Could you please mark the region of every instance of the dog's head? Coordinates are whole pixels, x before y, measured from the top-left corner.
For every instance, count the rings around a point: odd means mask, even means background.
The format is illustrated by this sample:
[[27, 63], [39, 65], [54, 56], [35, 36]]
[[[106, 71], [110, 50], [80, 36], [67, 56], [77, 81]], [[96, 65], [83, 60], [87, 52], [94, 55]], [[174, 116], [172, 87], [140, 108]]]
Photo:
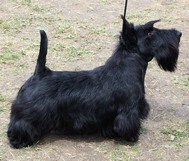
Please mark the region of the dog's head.
[[179, 53], [179, 44], [182, 33], [174, 29], [172, 29], [168, 30], [155, 28], [154, 25], [155, 23], [159, 22], [159, 20], [151, 21], [143, 25], [134, 26], [133, 24], [128, 22], [127, 20], [123, 19], [123, 30], [120, 37], [121, 42], [123, 42], [127, 49], [132, 50], [137, 50], [140, 54], [146, 61], [150, 61], [154, 56], [160, 68], [166, 71], [173, 71], [176, 69], [177, 61]]

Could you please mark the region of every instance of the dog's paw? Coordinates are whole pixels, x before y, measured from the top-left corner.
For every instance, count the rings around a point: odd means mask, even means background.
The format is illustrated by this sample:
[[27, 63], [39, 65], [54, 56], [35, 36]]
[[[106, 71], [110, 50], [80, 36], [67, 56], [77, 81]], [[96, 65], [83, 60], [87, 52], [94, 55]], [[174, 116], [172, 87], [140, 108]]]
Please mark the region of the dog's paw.
[[130, 115], [120, 114], [115, 118], [114, 123], [114, 130], [117, 135], [123, 138], [129, 142], [134, 142], [138, 141], [139, 136], [140, 124], [140, 118], [139, 120], [138, 115], [133, 115], [133, 113], [130, 113]]
[[38, 134], [34, 127], [29, 123], [23, 120], [11, 121], [9, 125], [9, 128], [7, 134], [10, 144], [15, 148], [21, 148], [25, 147], [30, 146], [37, 140], [39, 135]]
[[137, 142], [139, 138], [139, 136], [137, 135], [133, 136], [129, 136], [129, 138], [127, 135], [126, 140], [126, 141], [131, 142]]
[[10, 144], [15, 148], [17, 149], [20, 148], [27, 147], [33, 144], [32, 142], [27, 140], [27, 138], [24, 139], [19, 136], [13, 135], [15, 134], [11, 131], [8, 131], [7, 133], [9, 140]]

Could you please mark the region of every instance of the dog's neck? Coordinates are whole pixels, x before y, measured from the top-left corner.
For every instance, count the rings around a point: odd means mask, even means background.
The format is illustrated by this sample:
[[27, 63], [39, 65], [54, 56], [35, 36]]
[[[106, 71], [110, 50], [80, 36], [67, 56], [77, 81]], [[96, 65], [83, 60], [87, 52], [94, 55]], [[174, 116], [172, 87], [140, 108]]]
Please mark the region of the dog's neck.
[[140, 54], [140, 56], [144, 61], [149, 62], [153, 59], [154, 56], [150, 54]]
[[123, 36], [120, 36], [119, 40], [120, 38], [119, 44], [117, 48], [117, 50], [124, 50], [130, 53], [139, 53], [141, 54], [137, 54], [146, 62], [148, 62], [152, 60], [154, 56], [151, 54], [147, 54], [141, 53], [137, 46], [137, 44], [128, 42], [124, 40]]
[[135, 65], [140, 64], [141, 67], [145, 70], [146, 70], [148, 63], [148, 62], [145, 58], [141, 57], [142, 56], [138, 54], [138, 49], [134, 48], [133, 50], [128, 50], [124, 45], [120, 44], [118, 44], [118, 45], [112, 56], [107, 60], [106, 64], [113, 64], [118, 66], [120, 65], [124, 66], [125, 63], [126, 67], [128, 63], [131, 59], [133, 65], [135, 64], [137, 64]]
[[[127, 72], [130, 71], [130, 70], [137, 73], [137, 72], [141, 74], [139, 75], [138, 79], [143, 83], [141, 84], [144, 84], [145, 77], [146, 71], [148, 64], [148, 62], [143, 59], [137, 52], [132, 52], [132, 53], [125, 50], [121, 47], [118, 47], [113, 54], [107, 61], [105, 64], [105, 66], [109, 68], [113, 68], [115, 70], [112, 70], [118, 72], [122, 71], [122, 73], [124, 76], [123, 72], [129, 73]], [[145, 94], [145, 91], [144, 86], [143, 86], [143, 90]]]

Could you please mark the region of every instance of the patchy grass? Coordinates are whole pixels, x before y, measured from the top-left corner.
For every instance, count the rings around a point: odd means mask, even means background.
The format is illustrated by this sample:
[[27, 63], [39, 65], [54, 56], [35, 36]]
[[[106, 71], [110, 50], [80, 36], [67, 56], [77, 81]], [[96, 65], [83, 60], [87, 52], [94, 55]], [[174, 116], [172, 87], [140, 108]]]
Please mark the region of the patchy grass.
[[132, 146], [127, 146], [119, 145], [115, 147], [110, 153], [111, 154], [109, 154], [112, 161], [129, 161], [133, 160], [134, 157], [139, 153], [140, 153], [140, 149], [139, 146], [136, 145]]
[[18, 3], [22, 5], [26, 5], [30, 6], [32, 2], [32, 0], [11, 0], [14, 2]]
[[179, 138], [189, 139], [189, 121], [187, 121], [185, 122], [179, 123], [180, 126], [179, 127], [177, 123], [177, 125], [172, 125], [163, 127], [160, 131], [162, 134], [166, 135], [171, 137], [171, 140], [173, 140], [176, 138], [174, 137]]
[[0, 29], [1, 29], [7, 32], [9, 31], [20, 32], [22, 31], [22, 29], [29, 25], [30, 25], [30, 20], [32, 19], [24, 19], [12, 18], [14, 19], [6, 20], [0, 20]]
[[5, 137], [6, 135], [6, 130], [2, 131], [0, 131], [0, 137]]
[[[0, 93], [0, 114], [3, 114], [6, 110], [7, 112], [7, 108], [8, 100], [7, 96], [4, 95]], [[1, 131], [0, 133], [0, 138], [1, 136]]]
[[176, 137], [185, 138], [189, 137], [188, 136], [188, 133], [186, 131], [178, 129], [176, 129], [172, 127], [165, 127], [161, 129], [161, 133], [165, 134], [166, 135], [172, 135]]
[[37, 5], [33, 5], [32, 8], [33, 11], [40, 12], [44, 12], [45, 10], [46, 9], [42, 6]]
[[97, 150], [107, 155], [111, 161], [130, 161], [134, 159], [136, 155], [137, 156], [140, 152], [141, 154], [141, 150], [139, 145], [137, 144], [133, 144], [135, 145], [128, 144], [128, 142], [122, 140], [118, 140], [113, 143], [105, 142], [103, 142], [97, 149]]
[[0, 61], [5, 63], [9, 61], [19, 60], [22, 55], [24, 55], [24, 52], [20, 52], [16, 51], [13, 50], [8, 48], [5, 48], [1, 51], [0, 56]]
[[56, 32], [54, 36], [54, 37], [58, 38], [63, 37], [63, 39], [73, 39], [73, 40], [78, 38], [79, 36], [77, 29], [75, 27], [76, 24], [75, 24], [69, 20], [63, 20], [63, 21], [60, 25], [59, 23], [57, 28], [56, 26]]
[[73, 60], [77, 60], [83, 58], [84, 56], [88, 56], [88, 55], [92, 54], [92, 52], [84, 48], [72, 46], [68, 47], [66, 47], [66, 55], [67, 59], [73, 61]]
[[5, 96], [2, 94], [0, 94], [0, 102], [5, 102], [6, 100], [6, 96]]
[[109, 0], [100, 0], [98, 1], [104, 5], [108, 5], [111, 4], [111, 1]]
[[189, 156], [188, 158], [183, 161], [189, 161]]
[[56, 51], [65, 51], [66, 46], [62, 44], [57, 44], [51, 47], [48, 48], [53, 52]]
[[0, 105], [0, 113], [5, 113], [3, 112], [7, 111], [7, 104], [4, 103]]
[[103, 27], [97, 27], [95, 28], [91, 28], [93, 29], [89, 32], [92, 34], [100, 35], [104, 34], [102, 35], [107, 34], [107, 32], [105, 28]]
[[186, 77], [182, 76], [184, 77], [179, 77], [175, 78], [174, 83], [181, 86], [189, 88], [189, 76], [184, 76]]
[[3, 20], [0, 20], [0, 28], [4, 30], [10, 30], [11, 28], [11, 24]]
[[56, 34], [61, 34], [73, 32], [72, 23], [70, 20], [65, 20], [60, 24], [62, 25], [59, 25], [56, 31]]
[[50, 51], [55, 52], [61, 52], [65, 53], [61, 56], [65, 57], [66, 60], [73, 61], [81, 59], [85, 57], [86, 56], [93, 54], [93, 52], [88, 50], [88, 49], [80, 47], [72, 46], [66, 46], [62, 44], [57, 44], [52, 47], [50, 47]]
[[128, 16], [128, 20], [133, 20], [131, 21], [136, 23], [137, 21], [138, 23], [142, 21], [143, 22], [145, 22], [149, 20], [151, 16], [152, 15], [148, 14], [148, 12], [142, 11], [142, 13], [140, 12], [129, 12], [127, 18]]

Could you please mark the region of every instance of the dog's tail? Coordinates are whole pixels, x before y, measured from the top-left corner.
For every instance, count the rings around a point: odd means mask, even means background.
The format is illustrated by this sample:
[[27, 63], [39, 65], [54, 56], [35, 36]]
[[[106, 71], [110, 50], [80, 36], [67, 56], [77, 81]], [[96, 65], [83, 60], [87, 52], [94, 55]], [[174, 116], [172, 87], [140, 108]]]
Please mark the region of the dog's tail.
[[37, 61], [37, 64], [35, 70], [34, 75], [40, 75], [44, 73], [46, 69], [45, 65], [46, 63], [46, 59], [48, 44], [48, 39], [45, 31], [44, 30], [40, 30], [40, 34], [41, 38], [40, 47], [39, 53]]

